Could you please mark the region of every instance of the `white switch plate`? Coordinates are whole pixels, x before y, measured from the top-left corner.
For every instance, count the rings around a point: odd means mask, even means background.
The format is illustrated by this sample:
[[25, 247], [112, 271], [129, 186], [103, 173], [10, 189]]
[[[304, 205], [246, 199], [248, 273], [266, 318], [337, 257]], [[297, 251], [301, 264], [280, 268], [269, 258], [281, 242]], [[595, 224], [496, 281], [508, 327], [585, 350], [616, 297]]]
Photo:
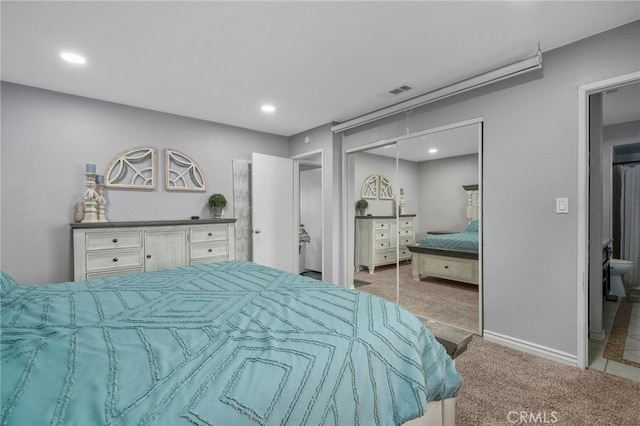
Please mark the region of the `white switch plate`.
[[568, 214], [568, 198], [556, 198], [556, 213], [559, 214]]

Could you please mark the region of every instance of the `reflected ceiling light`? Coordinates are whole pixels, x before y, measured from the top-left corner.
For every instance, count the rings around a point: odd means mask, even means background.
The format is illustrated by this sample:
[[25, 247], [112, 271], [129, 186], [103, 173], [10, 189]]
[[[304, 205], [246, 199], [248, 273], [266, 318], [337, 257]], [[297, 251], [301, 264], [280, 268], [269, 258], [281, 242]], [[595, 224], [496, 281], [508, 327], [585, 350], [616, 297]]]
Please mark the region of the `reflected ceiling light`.
[[431, 154], [434, 154], [438, 152], [439, 151], [435, 148], [432, 148], [427, 151]]
[[269, 104], [266, 104], [261, 107], [261, 110], [264, 112], [270, 113], [275, 111], [275, 107], [274, 106]]
[[60, 52], [60, 57], [66, 61], [75, 64], [84, 64], [86, 63], [86, 59], [82, 56], [78, 54], [71, 52], [66, 51], [61, 53]]

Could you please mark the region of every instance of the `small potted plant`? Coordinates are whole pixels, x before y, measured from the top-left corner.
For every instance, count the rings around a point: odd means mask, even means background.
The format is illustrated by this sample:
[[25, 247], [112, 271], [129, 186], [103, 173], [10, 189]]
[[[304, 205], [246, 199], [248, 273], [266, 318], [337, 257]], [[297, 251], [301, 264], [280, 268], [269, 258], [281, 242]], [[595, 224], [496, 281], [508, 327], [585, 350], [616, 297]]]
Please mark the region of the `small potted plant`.
[[220, 218], [224, 209], [225, 209], [227, 205], [227, 201], [224, 195], [217, 193], [210, 196], [208, 200], [209, 207], [213, 213], [214, 218]]
[[361, 199], [356, 202], [356, 209], [358, 213], [360, 216], [364, 216], [365, 214], [365, 212], [368, 207], [368, 203], [365, 199]]

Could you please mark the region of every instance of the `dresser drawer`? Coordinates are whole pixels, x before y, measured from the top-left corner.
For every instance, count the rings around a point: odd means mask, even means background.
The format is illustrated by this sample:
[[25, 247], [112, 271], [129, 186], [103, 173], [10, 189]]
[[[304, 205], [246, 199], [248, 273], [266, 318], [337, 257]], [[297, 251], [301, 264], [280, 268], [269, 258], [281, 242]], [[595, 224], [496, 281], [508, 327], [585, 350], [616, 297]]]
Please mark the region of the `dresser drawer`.
[[216, 257], [210, 257], [195, 259], [191, 259], [189, 263], [190, 265], [194, 265], [208, 263], [212, 263], [228, 261], [230, 259], [226, 256], [220, 256]]
[[400, 260], [404, 260], [411, 259], [412, 255], [410, 250], [406, 247], [400, 247], [399, 252], [399, 258]]
[[381, 240], [389, 240], [391, 235], [391, 231], [390, 229], [388, 230], [376, 230], [375, 233], [375, 239], [376, 241]]
[[229, 238], [228, 233], [228, 227], [225, 225], [221, 225], [217, 226], [212, 226], [204, 228], [190, 228], [190, 243], [213, 241], [227, 240]]
[[86, 268], [87, 272], [98, 271], [108, 269], [117, 269], [138, 267], [142, 267], [142, 253], [140, 249], [130, 249], [126, 250], [116, 250], [92, 253], [90, 252], [86, 254]]
[[374, 244], [374, 249], [377, 250], [382, 249], [386, 249], [390, 248], [390, 241], [388, 240], [376, 240]]
[[385, 221], [381, 222], [375, 222], [375, 224], [374, 226], [376, 231], [379, 230], [390, 230], [392, 225], [393, 224], [389, 221]]
[[376, 251], [375, 256], [375, 263], [376, 265], [381, 264], [392, 263], [396, 261], [396, 250], [394, 249], [388, 249], [384, 250]]
[[403, 245], [413, 244], [415, 241], [415, 239], [413, 235], [409, 236], [401, 236], [399, 240], [400, 243], [398, 244]]
[[104, 232], [88, 233], [85, 235], [86, 241], [86, 251], [96, 250], [130, 248], [138, 248], [142, 246], [141, 231], [132, 231], [130, 232]]
[[408, 228], [404, 227], [400, 229], [399, 235], [401, 238], [404, 237], [413, 237], [414, 234], [413, 229], [412, 227]]
[[413, 219], [402, 219], [401, 217], [400, 222], [400, 224], [401, 228], [408, 227], [413, 228]]
[[219, 257], [228, 257], [228, 245], [226, 240], [224, 241], [216, 241], [200, 243], [192, 243], [190, 247], [190, 257], [191, 261], [198, 259], [212, 258]]
[[117, 276], [129, 275], [143, 272], [143, 268], [138, 268], [126, 269], [120, 269], [101, 271], [89, 273], [86, 274], [86, 278], [87, 280]]
[[462, 262], [454, 258], [444, 257], [430, 258], [427, 263], [429, 271], [435, 274], [445, 275], [452, 278], [458, 278], [468, 280], [472, 280], [474, 277], [474, 267], [468, 262]]

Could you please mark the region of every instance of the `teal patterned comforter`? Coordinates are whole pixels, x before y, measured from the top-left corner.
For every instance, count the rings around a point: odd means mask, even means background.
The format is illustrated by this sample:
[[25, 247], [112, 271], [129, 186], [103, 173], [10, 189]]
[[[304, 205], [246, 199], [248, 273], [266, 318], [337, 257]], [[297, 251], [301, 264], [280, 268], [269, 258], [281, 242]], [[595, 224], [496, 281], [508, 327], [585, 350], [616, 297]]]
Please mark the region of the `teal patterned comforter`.
[[458, 233], [434, 235], [430, 235], [418, 242], [418, 246], [422, 247], [440, 249], [475, 252], [477, 253], [479, 249], [478, 221], [472, 221], [467, 226], [463, 232]]
[[164, 271], [95, 280], [36, 286], [19, 285], [2, 273], [1, 425], [64, 425], [163, 424], [270, 425], [289, 424], [392, 425], [423, 415], [427, 401], [454, 397], [461, 381], [448, 354], [418, 319], [397, 305], [369, 295], [248, 262], [236, 261], [178, 268]]

